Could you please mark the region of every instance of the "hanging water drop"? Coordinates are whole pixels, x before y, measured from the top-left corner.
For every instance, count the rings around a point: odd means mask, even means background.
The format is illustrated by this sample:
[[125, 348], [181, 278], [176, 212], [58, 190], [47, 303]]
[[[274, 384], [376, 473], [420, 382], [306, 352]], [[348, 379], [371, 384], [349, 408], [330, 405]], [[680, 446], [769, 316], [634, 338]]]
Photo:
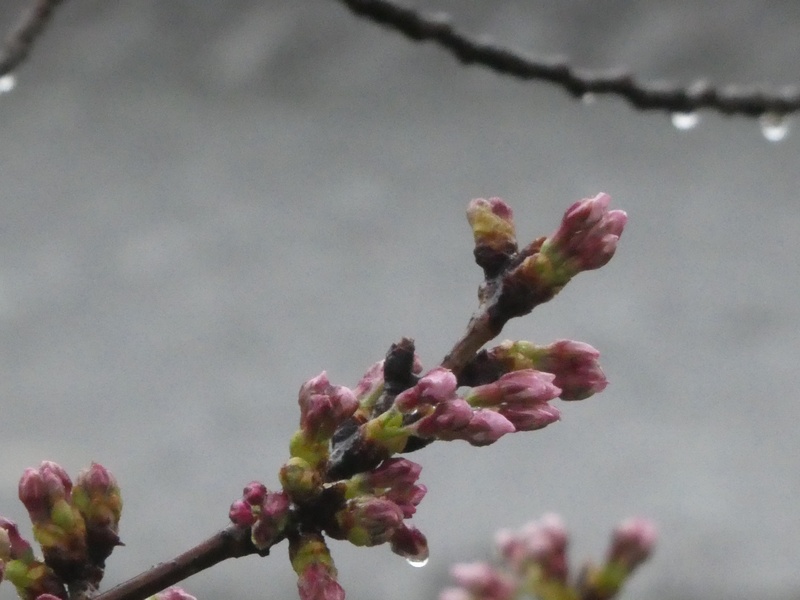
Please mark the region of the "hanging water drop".
[[788, 120], [785, 115], [774, 113], [765, 113], [759, 118], [762, 133], [767, 140], [771, 142], [780, 142], [788, 135], [789, 129], [789, 125]]
[[15, 88], [16, 84], [16, 77], [12, 73], [8, 73], [0, 77], [0, 94], [7, 93], [11, 91]]
[[420, 560], [415, 560], [411, 558], [406, 559], [407, 563], [413, 567], [419, 568], [423, 567], [429, 562], [429, 558], [425, 557], [427, 558]]
[[672, 124], [676, 129], [684, 131], [692, 129], [697, 126], [700, 120], [700, 116], [695, 112], [676, 112], [671, 115]]
[[582, 94], [580, 98], [581, 102], [585, 105], [591, 105], [595, 103], [597, 99], [595, 94], [591, 92], [587, 92]]

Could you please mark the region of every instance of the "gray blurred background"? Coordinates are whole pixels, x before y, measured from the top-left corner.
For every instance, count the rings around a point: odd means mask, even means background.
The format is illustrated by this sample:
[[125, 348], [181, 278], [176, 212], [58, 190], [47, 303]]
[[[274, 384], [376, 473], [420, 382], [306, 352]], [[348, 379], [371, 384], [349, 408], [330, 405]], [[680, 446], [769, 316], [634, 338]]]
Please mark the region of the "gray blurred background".
[[[416, 454], [429, 492], [413, 520], [429, 537], [432, 557], [425, 569], [413, 569], [386, 548], [358, 549], [332, 544], [341, 580], [352, 600], [433, 598], [448, 581], [448, 564], [490, 557], [492, 532], [558, 510], [573, 531], [572, 561], [602, 557], [611, 528], [626, 515], [648, 515], [659, 523], [662, 537], [655, 558], [633, 578], [624, 597], [646, 599], [800, 599], [800, 402], [799, 212], [798, 131], [778, 145], [764, 141], [756, 121], [705, 114], [695, 130], [678, 132], [663, 113], [636, 113], [620, 100], [604, 97], [587, 107], [547, 84], [523, 83], [460, 65], [437, 47], [415, 44], [353, 16], [334, 0], [282, 1], [66, 1], [9, 94], [0, 97], [0, 172], [3, 184], [0, 224], [0, 511], [27, 524], [15, 484], [24, 467], [55, 459], [74, 473], [94, 459], [118, 475], [125, 497], [121, 547], [108, 564], [107, 587], [184, 550], [226, 524], [227, 507], [251, 478], [273, 487], [298, 418], [296, 394], [301, 383], [325, 368], [335, 383], [350, 385], [402, 335], [414, 337], [425, 364], [434, 365], [462, 331], [473, 308], [481, 271], [473, 264], [464, 208], [471, 197], [501, 195], [513, 205], [522, 240], [550, 232], [572, 201], [605, 190], [630, 218], [619, 252], [608, 268], [578, 277], [556, 300], [508, 327], [503, 336], [545, 343], [568, 336], [597, 346], [612, 385], [599, 397], [565, 406], [563, 421], [540, 432], [510, 436], [486, 449], [440, 443]], [[800, 2], [427, 0], [420, 6], [450, 11], [461, 27], [536, 53], [565, 54], [586, 68], [626, 65], [648, 80], [778, 84], [800, 82]], [[269, 557], [233, 560], [184, 583], [199, 598], [295, 598], [295, 583], [283, 544]], [[0, 20], [6, 30], [25, 2], [4, 0]], [[15, 597], [6, 583], [0, 598]]]

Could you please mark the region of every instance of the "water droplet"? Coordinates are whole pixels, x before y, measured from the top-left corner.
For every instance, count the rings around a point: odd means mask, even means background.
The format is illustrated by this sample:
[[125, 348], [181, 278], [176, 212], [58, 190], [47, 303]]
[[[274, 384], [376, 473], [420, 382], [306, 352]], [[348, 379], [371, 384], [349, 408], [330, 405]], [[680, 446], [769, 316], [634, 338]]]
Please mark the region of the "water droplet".
[[774, 113], [765, 113], [759, 118], [762, 133], [767, 140], [771, 142], [780, 142], [789, 134], [789, 125], [788, 120], [785, 115]]
[[690, 130], [697, 126], [700, 120], [700, 116], [695, 112], [677, 112], [672, 114], [671, 119], [674, 127], [679, 130]]
[[414, 567], [419, 568], [423, 567], [429, 562], [429, 558], [426, 558], [422, 560], [416, 560], [409, 558], [406, 559], [406, 560], [408, 564]]
[[591, 92], [585, 92], [580, 98], [581, 102], [585, 105], [591, 105], [595, 103], [597, 99], [595, 94]]
[[9, 73], [0, 77], [0, 94], [7, 93], [11, 91], [15, 88], [16, 84], [16, 78], [13, 74]]

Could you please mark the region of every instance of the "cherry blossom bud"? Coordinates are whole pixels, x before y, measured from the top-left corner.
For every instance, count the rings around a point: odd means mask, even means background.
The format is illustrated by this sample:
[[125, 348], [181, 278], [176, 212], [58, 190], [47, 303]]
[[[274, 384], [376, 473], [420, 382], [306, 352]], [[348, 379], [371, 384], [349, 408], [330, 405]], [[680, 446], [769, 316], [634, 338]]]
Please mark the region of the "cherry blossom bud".
[[504, 374], [495, 382], [473, 388], [465, 398], [473, 407], [498, 407], [504, 405], [509, 405], [521, 407], [537, 404], [544, 404], [557, 397], [562, 390], [553, 384], [555, 375], [531, 369], [524, 369]]
[[31, 557], [31, 560], [18, 559], [12, 560], [4, 564], [4, 578], [15, 586], [18, 596], [23, 600], [36, 600], [46, 595], [59, 600], [66, 600], [68, 596], [62, 581], [47, 564]]
[[649, 520], [641, 518], [630, 518], [620, 524], [615, 530], [613, 534], [611, 546], [608, 553], [607, 562], [622, 565], [629, 573], [651, 556], [657, 539], [657, 531], [654, 524]]
[[60, 577], [68, 578], [81, 571], [89, 564], [85, 521], [79, 511], [72, 503], [72, 483], [64, 470], [54, 462], [44, 461], [38, 469], [29, 468], [24, 472], [19, 484], [19, 497], [29, 512], [33, 526], [34, 537], [41, 546], [46, 561]]
[[279, 473], [279, 478], [284, 489], [292, 499], [299, 502], [303, 502], [319, 494], [322, 484], [322, 477], [318, 470], [314, 469], [308, 462], [298, 457], [292, 457], [283, 465]]
[[538, 346], [526, 341], [506, 341], [488, 351], [482, 359], [486, 364], [495, 364], [504, 371], [511, 371], [530, 368], [554, 374], [553, 384], [562, 389], [559, 398], [566, 400], [582, 400], [605, 389], [608, 383], [598, 361], [599, 352], [587, 343], [569, 340], [559, 340], [546, 346]]
[[560, 416], [559, 410], [546, 403], [559, 395], [561, 390], [553, 384], [554, 375], [530, 369], [524, 369], [504, 374], [495, 382], [473, 388], [465, 399], [473, 406], [491, 407], [512, 424], [516, 431], [528, 431], [542, 428], [558, 420]]
[[305, 383], [301, 388], [299, 395], [299, 402], [301, 410], [301, 428], [307, 438], [316, 440], [329, 439], [339, 425], [353, 415], [359, 405], [355, 395], [350, 389], [342, 386], [333, 386], [329, 383], [326, 373], [324, 372]]
[[517, 245], [513, 220], [513, 213], [509, 205], [499, 198], [484, 199], [480, 198], [471, 201], [467, 210], [467, 217], [473, 232], [475, 247], [474, 251], [476, 262], [483, 268], [487, 278], [496, 276], [508, 262], [510, 258], [517, 250]]
[[262, 483], [253, 481], [244, 488], [242, 498], [232, 503], [229, 512], [229, 517], [236, 526], [242, 528], [251, 527], [251, 539], [254, 545], [261, 550], [269, 548], [283, 538], [285, 528], [288, 523], [291, 502], [285, 491], [269, 492]]
[[83, 517], [86, 525], [88, 548], [93, 562], [102, 564], [116, 546], [121, 545], [118, 533], [118, 529], [122, 508], [120, 489], [113, 475], [101, 465], [93, 462], [89, 468], [79, 473], [72, 494], [73, 503]]
[[417, 437], [429, 439], [444, 439], [448, 436], [467, 427], [473, 416], [473, 410], [467, 401], [461, 398], [455, 398], [436, 405], [430, 413], [405, 428]]
[[424, 535], [417, 529], [403, 524], [395, 530], [391, 537], [390, 542], [392, 552], [414, 563], [423, 563], [429, 558], [429, 551], [427, 541]]
[[291, 503], [287, 494], [283, 491], [268, 493], [261, 505], [258, 518], [251, 528], [251, 539], [254, 545], [260, 550], [267, 549], [283, 538], [285, 529], [289, 521], [289, 514]]
[[458, 386], [455, 375], [448, 369], [441, 367], [437, 367], [422, 377], [416, 385], [398, 395], [395, 399], [394, 406], [402, 412], [408, 412], [422, 405], [435, 405], [454, 398]]
[[457, 431], [443, 433], [437, 436], [438, 439], [447, 440], [464, 440], [474, 446], [483, 446], [492, 444], [505, 434], [514, 432], [516, 430], [513, 424], [505, 417], [497, 412], [487, 409], [478, 409], [473, 411], [472, 418], [467, 426]]
[[515, 597], [517, 589], [517, 583], [515, 579], [501, 572], [487, 564], [478, 562], [457, 564], [452, 567], [450, 573], [458, 585], [470, 593], [470, 597], [474, 600], [509, 600]]
[[177, 587], [173, 587], [156, 594], [148, 598], [148, 600], [197, 600], [195, 597], [189, 594], [181, 588]]
[[620, 210], [609, 211], [610, 196], [601, 192], [596, 196], [575, 203], [566, 211], [559, 229], [543, 243], [541, 252], [547, 255], [557, 264], [564, 267], [568, 278], [582, 271], [596, 269], [605, 265], [614, 256], [619, 238], [627, 221], [627, 214]]
[[384, 361], [382, 360], [371, 366], [358, 383], [353, 391], [360, 404], [359, 412], [363, 411], [365, 415], [370, 415], [372, 410], [381, 394], [384, 388]]
[[34, 554], [31, 546], [20, 534], [17, 525], [13, 522], [0, 516], [0, 560], [4, 561], [15, 560], [21, 560], [27, 563], [34, 560]]
[[345, 596], [344, 591], [336, 580], [337, 572], [329, 551], [321, 535], [313, 533], [307, 533], [290, 539], [290, 558], [293, 568], [298, 575], [298, 588], [300, 600], [344, 600]]
[[404, 516], [402, 511], [395, 503], [388, 499], [371, 496], [360, 496], [347, 501], [344, 508], [336, 514], [336, 520], [342, 535], [356, 546], [373, 546], [385, 543], [402, 524]]

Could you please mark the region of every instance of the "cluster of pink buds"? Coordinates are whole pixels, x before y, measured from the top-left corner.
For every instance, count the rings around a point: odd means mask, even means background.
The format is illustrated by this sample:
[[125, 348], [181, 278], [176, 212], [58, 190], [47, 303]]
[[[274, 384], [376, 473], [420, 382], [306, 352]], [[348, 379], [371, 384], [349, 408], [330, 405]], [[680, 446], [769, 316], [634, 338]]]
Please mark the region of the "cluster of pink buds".
[[570, 576], [567, 553], [569, 536], [559, 516], [549, 514], [539, 521], [529, 523], [516, 532], [504, 530], [497, 533], [496, 543], [504, 565], [495, 567], [486, 563], [458, 564], [450, 571], [458, 586], [445, 589], [440, 595], [440, 600], [512, 600], [525, 595], [542, 600], [609, 600], [615, 598], [632, 572], [652, 555], [656, 539], [656, 530], [651, 522], [640, 518], [629, 519], [618, 526], [614, 533], [605, 561], [599, 566], [586, 563], [574, 580]]
[[21, 537], [15, 524], [0, 517], [0, 579], [5, 578], [16, 586], [20, 598], [33, 600], [41, 597], [67, 598], [67, 586], [71, 590], [95, 590], [103, 576], [105, 561], [116, 546], [122, 545], [117, 534], [122, 505], [120, 491], [115, 479], [104, 467], [95, 463], [80, 473], [74, 485], [64, 469], [55, 463], [46, 461], [36, 469], [30, 468], [25, 471], [19, 483], [19, 497], [29, 513], [33, 526], [34, 537], [41, 547], [43, 560], [37, 559], [29, 543]]
[[[397, 455], [415, 450], [435, 441], [462, 440], [476, 446], [492, 444], [508, 433], [540, 429], [560, 419], [560, 411], [550, 403], [555, 399], [581, 400], [603, 390], [607, 382], [598, 362], [599, 353], [587, 344], [562, 339], [547, 346], [509, 341], [483, 351], [480, 347], [499, 333], [505, 322], [552, 298], [577, 272], [600, 267], [612, 257], [626, 218], [622, 211], [608, 211], [609, 197], [604, 194], [573, 204], [555, 234], [518, 249], [511, 208], [499, 198], [473, 200], [467, 212], [475, 240], [475, 257], [486, 277], [479, 294], [481, 304], [464, 339], [439, 366], [424, 374], [411, 339], [405, 338], [392, 346], [385, 359], [371, 367], [353, 390], [331, 384], [324, 372], [303, 385], [299, 391], [300, 427], [289, 442], [290, 457], [278, 473], [282, 490], [270, 493], [262, 483], [250, 483], [230, 510], [230, 518], [237, 527], [249, 530], [253, 545], [263, 553], [284, 538], [289, 540], [291, 562], [298, 575], [298, 586], [302, 600], [337, 599], [344, 596], [324, 537], [346, 540], [361, 547], [388, 543], [393, 551], [415, 563], [427, 561], [428, 549], [424, 535], [408, 523], [427, 490], [418, 482], [421, 466]], [[512, 580], [481, 568], [458, 571], [477, 586], [470, 593], [481, 598], [505, 597], [514, 588]], [[552, 557], [547, 572], [567, 571]]]

